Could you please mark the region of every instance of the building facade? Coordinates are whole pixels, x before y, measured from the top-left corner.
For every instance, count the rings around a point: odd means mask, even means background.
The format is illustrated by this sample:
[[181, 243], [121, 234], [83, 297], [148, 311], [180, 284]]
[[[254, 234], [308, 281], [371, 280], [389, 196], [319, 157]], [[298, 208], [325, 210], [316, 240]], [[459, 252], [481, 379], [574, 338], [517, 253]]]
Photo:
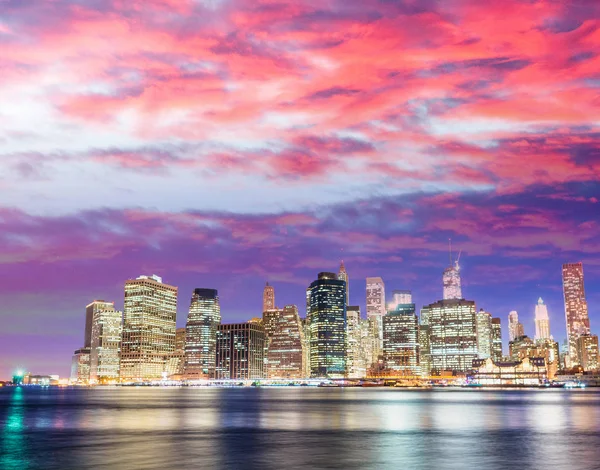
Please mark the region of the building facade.
[[514, 310], [510, 312], [509, 311], [508, 320], [509, 341], [512, 341], [519, 337], [524, 336], [524, 329], [523, 324], [519, 322], [518, 315], [518, 311]]
[[543, 299], [540, 297], [536, 305], [535, 310], [535, 340], [542, 340], [551, 339], [550, 329], [549, 318], [547, 307], [544, 303]]
[[318, 279], [310, 285], [310, 333], [311, 377], [320, 378], [326, 378], [344, 377], [346, 373], [346, 282], [338, 279], [335, 273], [323, 272], [318, 274]]
[[271, 310], [275, 308], [275, 294], [274, 287], [269, 285], [268, 281], [263, 291], [263, 304], [262, 311], [264, 312], [268, 310]]
[[599, 367], [598, 344], [598, 335], [580, 335], [577, 340], [578, 362], [581, 367], [586, 371], [597, 371]]
[[577, 341], [580, 336], [585, 335], [590, 335], [590, 325], [588, 313], [588, 308], [584, 286], [584, 276], [582, 263], [567, 263], [562, 266], [563, 293], [564, 297], [566, 326], [569, 349], [568, 358], [569, 366], [579, 365], [579, 354], [577, 348]]
[[78, 385], [85, 385], [89, 384], [90, 374], [90, 348], [79, 348], [81, 349], [75, 350], [72, 358], [70, 379], [71, 383]]
[[501, 361], [503, 356], [502, 330], [500, 318], [492, 318], [492, 359], [497, 362]]
[[483, 386], [512, 386], [516, 385], [525, 386], [536, 386], [545, 382], [547, 378], [547, 373], [544, 358], [531, 358], [527, 357], [522, 360], [507, 362], [498, 362], [494, 361], [490, 358], [486, 359], [479, 359], [473, 362], [473, 367], [474, 371], [473, 382]]
[[124, 316], [121, 352], [120, 377], [121, 381], [142, 381], [160, 379], [166, 371], [166, 366], [169, 358], [175, 350], [176, 315], [177, 303], [177, 287], [164, 284], [160, 277], [154, 276], [141, 276], [136, 279], [126, 281], [125, 286]]
[[264, 368], [265, 360], [266, 336], [264, 327], [259, 323], [239, 323], [235, 324], [223, 324], [218, 327], [216, 347], [216, 362], [215, 379], [229, 379], [252, 380], [265, 378], [265, 372]]
[[398, 304], [395, 309], [388, 312], [383, 318], [383, 354], [385, 363], [385, 367], [389, 374], [396, 376], [417, 376], [421, 374], [419, 354], [419, 329], [418, 318], [415, 311], [415, 304]]
[[485, 359], [492, 357], [493, 353], [493, 341], [492, 318], [491, 314], [480, 308], [476, 315], [477, 335], [478, 358]]
[[444, 270], [443, 275], [443, 300], [458, 300], [463, 298], [462, 293], [460, 271], [459, 266], [457, 261], [454, 266], [450, 266]]
[[267, 378], [298, 379], [304, 377], [303, 370], [303, 328], [298, 313], [298, 309], [296, 305], [287, 305], [283, 309], [281, 314], [275, 326], [273, 334], [268, 341], [267, 364]]
[[385, 298], [385, 284], [381, 277], [368, 277], [366, 280], [366, 307], [367, 319], [371, 320], [371, 325], [373, 329], [372, 334], [374, 334], [377, 339], [374, 349], [374, 353], [377, 357], [382, 352], [383, 340], [383, 331], [382, 318], [387, 312]]
[[423, 307], [422, 313], [426, 316], [429, 327], [429, 339], [430, 357], [432, 374], [444, 371], [466, 372], [470, 370], [474, 359], [477, 359], [478, 352], [477, 345], [477, 334], [475, 302], [462, 299], [441, 300], [433, 304]]
[[338, 279], [341, 280], [345, 281], [346, 285], [346, 304], [348, 305], [350, 304], [349, 295], [349, 277], [344, 264], [343, 260], [342, 259], [338, 273]]
[[393, 310], [399, 305], [413, 304], [412, 297], [412, 292], [409, 290], [393, 290], [392, 300], [389, 310]]
[[359, 306], [347, 306], [347, 319], [346, 326], [347, 348], [347, 378], [362, 378], [366, 376], [366, 372], [367, 366], [363, 351], [363, 335], [361, 329], [361, 318]]
[[96, 308], [93, 310], [92, 325], [92, 332], [90, 352], [90, 383], [116, 383], [119, 379], [122, 332], [122, 312], [115, 309], [113, 303], [105, 303], [105, 308]]
[[214, 378], [216, 363], [216, 345], [218, 328], [221, 323], [220, 305], [218, 291], [214, 289], [196, 288], [193, 292], [186, 324], [185, 345], [185, 357], [184, 374], [185, 378], [190, 380]]

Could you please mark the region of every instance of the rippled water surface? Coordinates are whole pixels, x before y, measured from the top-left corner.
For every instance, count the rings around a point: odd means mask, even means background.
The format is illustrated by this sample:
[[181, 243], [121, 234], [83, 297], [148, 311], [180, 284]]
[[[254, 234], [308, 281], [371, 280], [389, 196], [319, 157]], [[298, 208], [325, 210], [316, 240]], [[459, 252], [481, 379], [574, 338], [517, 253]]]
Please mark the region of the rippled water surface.
[[295, 387], [222, 389], [164, 388], [124, 388], [59, 389], [0, 388], [0, 469], [167, 469], [246, 468], [269, 469], [320, 468], [469, 469], [600, 469], [600, 391], [528, 390], [447, 390], [413, 391], [397, 389], [332, 389]]

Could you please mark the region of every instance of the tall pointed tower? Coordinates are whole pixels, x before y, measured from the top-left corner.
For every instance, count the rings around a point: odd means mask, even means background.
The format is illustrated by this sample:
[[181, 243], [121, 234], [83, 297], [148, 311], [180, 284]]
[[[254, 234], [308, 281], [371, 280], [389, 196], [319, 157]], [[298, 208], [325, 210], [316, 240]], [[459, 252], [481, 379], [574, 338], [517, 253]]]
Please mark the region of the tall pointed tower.
[[340, 266], [337, 278], [346, 282], [346, 304], [349, 305], [349, 277], [345, 268], [345, 266], [343, 261], [342, 259]]

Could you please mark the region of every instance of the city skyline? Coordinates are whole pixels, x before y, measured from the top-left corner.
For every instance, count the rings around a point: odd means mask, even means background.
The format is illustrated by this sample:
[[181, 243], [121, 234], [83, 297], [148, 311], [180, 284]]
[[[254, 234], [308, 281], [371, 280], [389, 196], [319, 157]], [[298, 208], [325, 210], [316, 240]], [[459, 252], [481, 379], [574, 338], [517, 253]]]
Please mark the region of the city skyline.
[[142, 274], [156, 274], [179, 289], [176, 326], [184, 327], [193, 288], [218, 288], [224, 321], [237, 323], [262, 314], [260, 293], [267, 281], [276, 286], [278, 306], [296, 304], [302, 313], [306, 289], [319, 271], [337, 272], [342, 259], [349, 276], [350, 303], [365, 307], [364, 278], [381, 276], [388, 292], [411, 289], [417, 307], [440, 300], [440, 274], [448, 265], [448, 239], [459, 254], [462, 295], [505, 323], [510, 310], [518, 311], [526, 333], [534, 338], [533, 310], [539, 296], [547, 304], [553, 336], [561, 342], [565, 336], [561, 264], [582, 261], [585, 267], [586, 294], [592, 331], [600, 322], [600, 184], [598, 82], [598, 2], [572, 1], [384, 1], [344, 2], [219, 0], [126, 2], [79, 0], [72, 2], [3, 2], [0, 23], [0, 93], [10, 98], [0, 112], [0, 378], [19, 366], [38, 373], [67, 373], [68, 359], [82, 344], [83, 307], [100, 298], [123, 310], [123, 282]]

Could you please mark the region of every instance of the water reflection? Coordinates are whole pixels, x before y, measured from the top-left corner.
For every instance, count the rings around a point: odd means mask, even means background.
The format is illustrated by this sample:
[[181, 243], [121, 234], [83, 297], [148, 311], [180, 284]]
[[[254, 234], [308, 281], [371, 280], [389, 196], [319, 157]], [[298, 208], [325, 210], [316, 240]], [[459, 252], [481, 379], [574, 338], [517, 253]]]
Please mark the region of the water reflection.
[[1, 468], [62, 468], [249, 468], [273, 469], [316, 468], [406, 468], [410, 469], [449, 468], [550, 468], [593, 469], [600, 456], [600, 391], [487, 391], [453, 390], [411, 391], [392, 389], [191, 389], [131, 388], [84, 389], [0, 389]]

